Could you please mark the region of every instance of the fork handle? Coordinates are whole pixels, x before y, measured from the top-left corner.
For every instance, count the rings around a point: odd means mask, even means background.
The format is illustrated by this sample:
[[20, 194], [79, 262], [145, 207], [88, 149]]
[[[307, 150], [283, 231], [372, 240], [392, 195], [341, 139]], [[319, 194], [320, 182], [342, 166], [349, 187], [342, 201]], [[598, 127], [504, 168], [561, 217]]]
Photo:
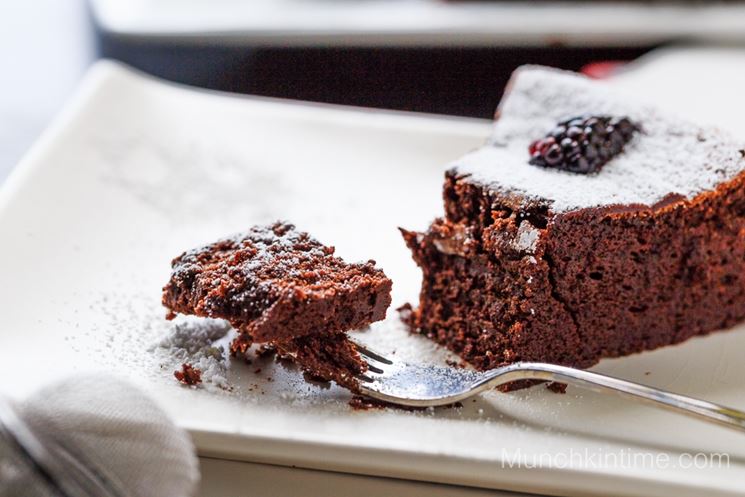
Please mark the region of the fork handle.
[[611, 391], [625, 397], [641, 401], [653, 406], [663, 408], [740, 431], [745, 431], [745, 412], [720, 405], [601, 374], [563, 366], [541, 363], [532, 363], [524, 362], [514, 364], [486, 373], [483, 379], [478, 381], [476, 387], [481, 391], [516, 380], [540, 380], [565, 383], [579, 386], [603, 393]]

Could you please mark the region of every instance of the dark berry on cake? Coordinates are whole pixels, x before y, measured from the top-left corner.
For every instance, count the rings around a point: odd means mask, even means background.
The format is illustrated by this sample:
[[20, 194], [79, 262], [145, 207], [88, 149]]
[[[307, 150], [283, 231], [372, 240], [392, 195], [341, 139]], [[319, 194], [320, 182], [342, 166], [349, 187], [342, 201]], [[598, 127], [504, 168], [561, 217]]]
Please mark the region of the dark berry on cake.
[[[343, 333], [383, 319], [391, 302], [391, 282], [373, 261], [351, 264], [334, 255], [334, 248], [323, 245], [306, 233], [297, 231], [292, 224], [278, 222], [268, 226], [256, 226], [246, 232], [184, 253], [173, 260], [171, 278], [163, 290], [163, 302], [171, 318], [177, 313], [228, 320], [240, 334], [230, 347], [234, 356], [244, 356], [252, 344], [269, 344], [297, 355], [300, 365], [331, 379], [340, 379], [340, 385], [351, 386], [343, 371], [332, 374], [328, 372], [336, 366], [358, 363], [356, 371], [365, 366]], [[340, 354], [338, 360], [319, 373], [319, 364], [331, 356], [333, 350]]]
[[563, 120], [545, 137], [531, 143], [529, 147], [530, 164], [538, 166], [561, 169], [584, 174], [597, 172], [608, 162], [623, 151], [624, 146], [631, 140], [638, 127], [626, 117], [617, 117], [598, 115], [584, 115]]

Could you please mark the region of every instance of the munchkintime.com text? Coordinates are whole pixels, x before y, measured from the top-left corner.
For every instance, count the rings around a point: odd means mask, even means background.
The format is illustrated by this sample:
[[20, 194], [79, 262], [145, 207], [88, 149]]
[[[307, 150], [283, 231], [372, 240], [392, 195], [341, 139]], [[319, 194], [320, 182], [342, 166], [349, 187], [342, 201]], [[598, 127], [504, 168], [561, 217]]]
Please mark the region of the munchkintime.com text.
[[691, 469], [730, 468], [730, 457], [728, 453], [706, 452], [686, 452], [678, 454], [673, 454], [643, 451], [629, 448], [610, 451], [599, 449], [570, 449], [565, 451], [540, 453], [541, 452], [524, 452], [520, 449], [514, 450], [503, 449], [501, 456], [503, 468], [520, 468], [524, 469], [539, 468], [559, 468], [592, 469], [615, 468], [623, 469], [644, 467], [652, 469]]

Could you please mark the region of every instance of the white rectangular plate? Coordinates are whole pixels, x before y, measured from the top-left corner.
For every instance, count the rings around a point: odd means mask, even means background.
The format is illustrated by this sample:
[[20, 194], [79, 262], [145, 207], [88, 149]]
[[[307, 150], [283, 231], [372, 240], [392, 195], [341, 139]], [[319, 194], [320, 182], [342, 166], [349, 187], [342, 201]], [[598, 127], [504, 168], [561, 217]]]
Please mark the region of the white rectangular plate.
[[194, 43], [219, 41], [250, 46], [326, 45], [337, 46], [504, 46], [527, 45], [541, 46], [572, 45], [582, 46], [653, 45], [677, 39], [698, 39], [742, 42], [745, 29], [745, 5], [739, 2], [672, 1], [652, 2], [635, 0], [571, 1], [512, 1], [374, 0], [349, 0], [342, 2], [323, 0], [254, 0], [248, 3], [231, 0], [141, 0], [125, 2], [117, 0], [91, 0], [92, 11], [99, 25], [106, 31], [122, 39], [138, 40], [143, 38]]
[[[202, 455], [323, 469], [561, 495], [607, 495], [688, 496], [744, 495], [745, 449], [744, 436], [688, 419], [574, 388], [561, 396], [539, 387], [508, 394], [490, 393], [465, 403], [462, 408], [414, 412], [389, 410], [352, 411], [345, 391], [306, 384], [297, 372], [266, 359], [250, 365], [228, 360], [229, 392], [214, 387], [184, 388], [173, 379], [174, 359], [151, 346], [176, 325], [165, 321], [159, 291], [168, 278], [170, 259], [185, 249], [261, 222], [286, 217], [331, 245], [347, 260], [375, 258], [394, 281], [394, 306], [417, 299], [419, 273], [397, 233], [397, 226], [422, 228], [441, 211], [442, 165], [482, 143], [489, 130], [488, 122], [298, 104], [196, 91], [156, 81], [105, 61], [93, 68], [75, 99], [9, 179], [0, 195], [0, 303], [0, 391], [19, 398], [41, 383], [80, 370], [101, 369], [124, 375], [146, 388], [193, 437]], [[745, 407], [745, 328], [692, 340], [682, 345], [601, 363], [595, 370], [733, 406]], [[616, 83], [643, 89], [669, 107], [691, 96], [679, 88], [692, 82], [690, 67], [717, 73], [719, 83], [742, 78], [743, 56], [735, 52], [690, 52], [647, 61]], [[442, 361], [443, 354], [429, 340], [407, 334], [391, 309], [388, 320], [375, 326], [363, 337], [395, 357]], [[722, 87], [699, 96], [707, 103], [690, 109], [701, 118], [719, 120], [724, 114], [743, 115], [743, 102], [727, 102], [741, 87]], [[698, 468], [686, 455], [701, 453], [728, 453], [728, 465]]]

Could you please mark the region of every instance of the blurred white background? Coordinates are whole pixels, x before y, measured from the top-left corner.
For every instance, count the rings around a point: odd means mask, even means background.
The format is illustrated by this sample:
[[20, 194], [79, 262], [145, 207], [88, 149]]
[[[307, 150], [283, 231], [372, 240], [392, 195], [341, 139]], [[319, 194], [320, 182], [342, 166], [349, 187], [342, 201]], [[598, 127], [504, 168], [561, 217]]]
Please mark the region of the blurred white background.
[[0, 183], [6, 177], [12, 167], [30, 146], [73, 90], [94, 55], [85, 9], [85, 3], [81, 0], [25, 0], [0, 2], [0, 83]]

